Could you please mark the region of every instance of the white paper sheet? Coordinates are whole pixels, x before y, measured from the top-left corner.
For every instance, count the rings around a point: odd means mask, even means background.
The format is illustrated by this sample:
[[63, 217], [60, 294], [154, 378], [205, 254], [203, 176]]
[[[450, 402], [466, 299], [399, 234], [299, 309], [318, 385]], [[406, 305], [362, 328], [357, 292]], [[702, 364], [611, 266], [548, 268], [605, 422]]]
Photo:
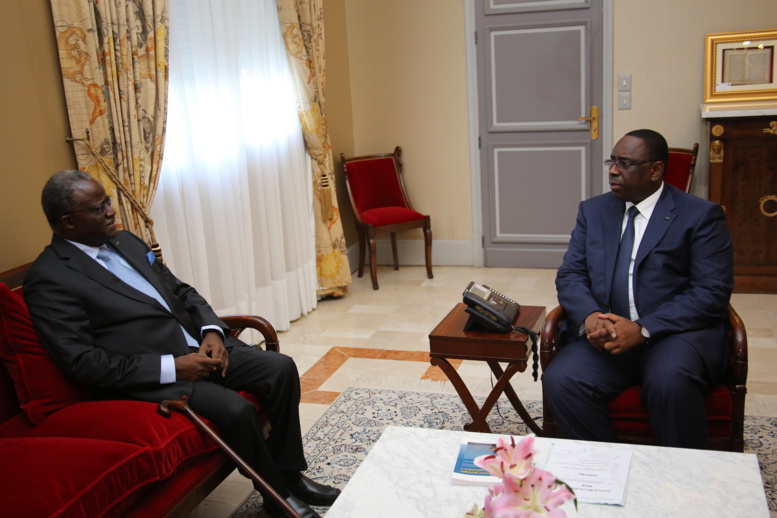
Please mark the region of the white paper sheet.
[[579, 503], [625, 505], [626, 490], [629, 470], [632, 454], [632, 450], [615, 449], [599, 447], [590, 447], [571, 444], [562, 444], [556, 443], [551, 450], [544, 469], [550, 472], [556, 477], [572, 487], [575, 492]]

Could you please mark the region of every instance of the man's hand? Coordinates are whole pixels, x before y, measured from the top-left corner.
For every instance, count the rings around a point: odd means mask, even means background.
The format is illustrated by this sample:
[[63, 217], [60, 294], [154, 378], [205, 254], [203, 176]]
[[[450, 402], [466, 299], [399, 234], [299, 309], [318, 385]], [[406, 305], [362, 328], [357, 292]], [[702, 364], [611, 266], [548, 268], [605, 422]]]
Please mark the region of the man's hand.
[[589, 341], [591, 345], [599, 351], [603, 350], [606, 342], [615, 338], [615, 330], [612, 322], [606, 318], [600, 318], [607, 315], [597, 311], [586, 317], [584, 326], [586, 337]]
[[176, 379], [180, 380], [199, 381], [206, 379], [221, 366], [221, 362], [198, 352], [175, 357]]
[[198, 353], [206, 356], [218, 361], [221, 368], [221, 374], [223, 378], [226, 374], [228, 366], [229, 356], [220, 333], [214, 330], [206, 331]]
[[645, 342], [645, 338], [641, 333], [641, 326], [635, 322], [623, 317], [610, 313], [604, 314], [600, 313], [596, 315], [598, 319], [604, 322], [604, 327], [612, 330], [603, 344], [603, 349], [613, 354], [620, 354], [641, 345]]
[[214, 331], [206, 332], [198, 352], [182, 356], [175, 357], [176, 378], [183, 380], [198, 381], [206, 379], [214, 372], [221, 370], [221, 375], [225, 377], [228, 366], [228, 352], [224, 346], [223, 341], [219, 333]]

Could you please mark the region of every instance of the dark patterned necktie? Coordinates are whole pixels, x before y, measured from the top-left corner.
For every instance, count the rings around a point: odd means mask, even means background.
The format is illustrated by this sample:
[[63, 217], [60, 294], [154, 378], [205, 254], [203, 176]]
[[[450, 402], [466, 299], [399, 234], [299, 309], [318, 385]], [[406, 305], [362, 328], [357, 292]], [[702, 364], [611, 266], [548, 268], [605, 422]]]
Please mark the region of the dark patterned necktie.
[[630, 318], [629, 287], [629, 270], [635, 237], [634, 220], [639, 211], [635, 206], [631, 206], [628, 211], [628, 220], [621, 239], [616, 260], [613, 278], [610, 301], [610, 312], [626, 318]]

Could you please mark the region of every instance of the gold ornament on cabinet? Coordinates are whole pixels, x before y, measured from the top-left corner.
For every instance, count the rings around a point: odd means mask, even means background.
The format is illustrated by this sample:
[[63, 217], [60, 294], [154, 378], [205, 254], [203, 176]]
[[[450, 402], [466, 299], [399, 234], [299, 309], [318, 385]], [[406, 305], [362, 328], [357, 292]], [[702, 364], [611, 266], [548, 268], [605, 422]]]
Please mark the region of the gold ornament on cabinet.
[[767, 195], [762, 197], [759, 201], [760, 205], [760, 210], [763, 215], [769, 217], [773, 217], [777, 216], [777, 209], [771, 212], [767, 212], [765, 207], [768, 202], [772, 202], [777, 203], [777, 195]]
[[724, 147], [723, 142], [719, 140], [716, 140], [711, 143], [710, 150], [710, 163], [722, 163], [723, 161]]

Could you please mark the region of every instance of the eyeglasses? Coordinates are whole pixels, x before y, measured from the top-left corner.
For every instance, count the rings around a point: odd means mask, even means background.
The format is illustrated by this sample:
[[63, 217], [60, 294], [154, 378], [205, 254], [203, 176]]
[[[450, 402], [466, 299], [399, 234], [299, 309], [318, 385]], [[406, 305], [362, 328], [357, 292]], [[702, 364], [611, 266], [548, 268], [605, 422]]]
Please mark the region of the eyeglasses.
[[622, 171], [626, 171], [634, 167], [648, 163], [656, 162], [659, 160], [649, 160], [634, 162], [626, 161], [616, 158], [614, 159], [608, 159], [603, 162], [605, 166], [609, 169], [614, 165], [618, 170]]
[[100, 215], [102, 216], [106, 214], [108, 208], [112, 206], [112, 201], [111, 197], [107, 197], [100, 205], [93, 207], [68, 211], [67, 214], [70, 214], [78, 212], [90, 212], [96, 215]]

